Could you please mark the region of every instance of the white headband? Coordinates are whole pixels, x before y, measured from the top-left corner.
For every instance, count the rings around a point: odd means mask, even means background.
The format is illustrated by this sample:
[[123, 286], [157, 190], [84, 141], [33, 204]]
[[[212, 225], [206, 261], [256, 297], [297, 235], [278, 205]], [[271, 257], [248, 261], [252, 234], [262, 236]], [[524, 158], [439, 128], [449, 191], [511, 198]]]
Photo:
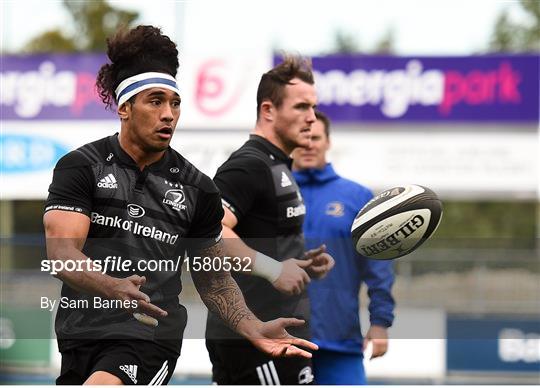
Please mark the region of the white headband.
[[142, 91], [149, 88], [156, 87], [164, 88], [180, 94], [175, 78], [168, 74], [155, 72], [147, 72], [145, 73], [137, 74], [122, 81], [116, 89], [115, 92], [117, 100], [118, 106], [120, 106], [133, 96]]

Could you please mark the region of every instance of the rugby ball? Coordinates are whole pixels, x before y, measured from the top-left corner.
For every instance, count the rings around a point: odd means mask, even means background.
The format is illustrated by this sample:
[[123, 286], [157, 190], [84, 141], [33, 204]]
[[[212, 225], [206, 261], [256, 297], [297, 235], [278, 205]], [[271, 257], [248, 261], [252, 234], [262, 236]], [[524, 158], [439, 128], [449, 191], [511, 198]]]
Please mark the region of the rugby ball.
[[392, 188], [384, 191], [369, 201], [358, 213], [351, 227], [352, 238], [356, 251], [363, 256], [375, 259], [385, 260], [398, 258], [412, 252], [431, 236], [438, 226], [442, 217], [442, 203], [433, 191], [420, 185], [407, 185]]

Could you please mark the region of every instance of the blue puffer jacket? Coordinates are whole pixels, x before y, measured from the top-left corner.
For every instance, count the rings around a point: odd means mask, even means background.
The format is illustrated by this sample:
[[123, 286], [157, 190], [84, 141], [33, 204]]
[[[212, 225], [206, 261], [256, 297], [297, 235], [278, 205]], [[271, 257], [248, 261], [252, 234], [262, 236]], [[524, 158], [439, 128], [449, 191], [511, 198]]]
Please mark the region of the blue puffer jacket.
[[350, 229], [355, 216], [362, 206], [373, 197], [371, 191], [363, 186], [341, 177], [336, 174], [331, 164], [327, 164], [323, 170], [309, 169], [294, 173], [306, 206], [306, 214], [304, 224], [304, 232], [306, 239], [306, 249], [312, 249], [324, 243], [337, 264], [323, 280], [313, 280], [310, 284], [308, 290], [311, 306], [311, 320], [312, 340], [324, 349], [350, 353], [362, 353], [362, 337], [359, 319], [359, 293], [362, 281], [368, 286], [370, 321], [372, 325], [391, 326], [393, 320], [394, 301], [391, 294], [391, 289], [394, 279], [392, 261], [366, 259], [355, 252], [353, 245]]

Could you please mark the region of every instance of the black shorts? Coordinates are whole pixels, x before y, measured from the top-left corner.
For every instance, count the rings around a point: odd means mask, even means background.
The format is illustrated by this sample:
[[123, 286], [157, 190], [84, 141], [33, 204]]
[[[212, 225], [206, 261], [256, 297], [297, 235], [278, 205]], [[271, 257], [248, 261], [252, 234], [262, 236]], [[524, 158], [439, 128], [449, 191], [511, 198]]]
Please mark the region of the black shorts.
[[163, 385], [168, 383], [175, 369], [178, 355], [170, 350], [151, 341], [135, 340], [98, 340], [82, 344], [74, 348], [62, 352], [61, 374], [56, 381], [56, 385], [82, 385], [94, 372], [101, 371], [110, 373], [122, 380], [125, 385]]
[[299, 357], [283, 358], [272, 358], [257, 350], [251, 343], [241, 340], [207, 340], [206, 344], [212, 364], [212, 381], [220, 385], [284, 385], [315, 384], [311, 359]]

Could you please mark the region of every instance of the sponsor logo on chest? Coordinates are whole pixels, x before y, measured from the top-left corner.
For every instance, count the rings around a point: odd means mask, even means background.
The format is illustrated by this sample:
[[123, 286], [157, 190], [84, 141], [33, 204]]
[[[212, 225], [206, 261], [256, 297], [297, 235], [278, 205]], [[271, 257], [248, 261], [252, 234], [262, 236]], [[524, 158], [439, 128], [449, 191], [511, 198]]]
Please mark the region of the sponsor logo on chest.
[[160, 229], [154, 226], [147, 226], [138, 222], [139, 221], [124, 219], [119, 216], [105, 216], [96, 212], [91, 212], [91, 223], [97, 225], [105, 226], [132, 233], [132, 234], [151, 238], [171, 245], [175, 244], [180, 234], [173, 234]]

